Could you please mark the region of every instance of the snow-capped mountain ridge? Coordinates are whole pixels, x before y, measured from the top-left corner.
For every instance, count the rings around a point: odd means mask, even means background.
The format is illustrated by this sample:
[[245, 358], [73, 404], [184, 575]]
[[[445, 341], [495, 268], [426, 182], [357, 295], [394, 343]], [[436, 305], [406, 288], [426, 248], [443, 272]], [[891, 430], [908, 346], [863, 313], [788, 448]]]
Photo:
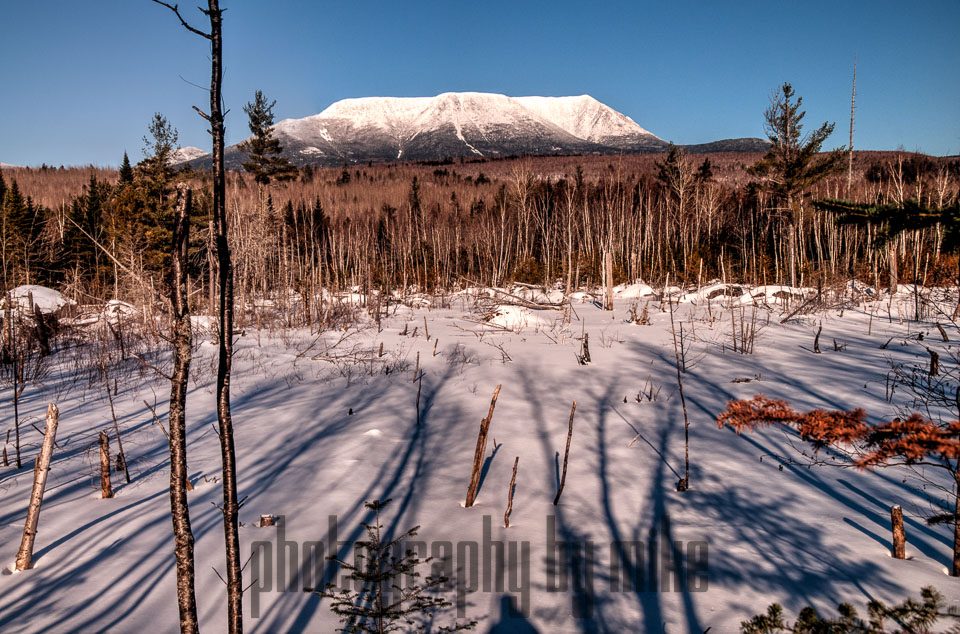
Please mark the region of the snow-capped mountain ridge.
[[[332, 104], [316, 115], [279, 121], [274, 129], [287, 157], [297, 165], [339, 166], [344, 164], [404, 160], [438, 160], [462, 157], [498, 157], [524, 155], [563, 155], [661, 152], [668, 148], [666, 143], [630, 118], [588, 95], [561, 97], [511, 97], [503, 94], [476, 92], [449, 92], [430, 97], [367, 97], [343, 99]], [[236, 170], [246, 157], [237, 144], [226, 149], [226, 164]], [[207, 155], [179, 157], [196, 165], [209, 165], [211, 156]], [[762, 140], [742, 139], [747, 145], [731, 151], [757, 151], [755, 145]], [[720, 141], [711, 151], [723, 151], [728, 142]]]
[[[275, 124], [275, 132], [290, 159], [297, 164], [337, 165], [356, 162], [404, 160], [430, 160], [461, 157], [491, 157], [515, 155], [572, 154], [661, 150], [665, 143], [624, 115], [586, 95], [575, 97], [510, 97], [503, 94], [475, 92], [448, 92], [432, 97], [365, 97], [340, 100], [315, 115], [297, 119], [285, 119]], [[226, 156], [228, 167], [238, 167], [243, 158], [236, 146], [230, 146]], [[208, 156], [197, 161], [210, 161]]]

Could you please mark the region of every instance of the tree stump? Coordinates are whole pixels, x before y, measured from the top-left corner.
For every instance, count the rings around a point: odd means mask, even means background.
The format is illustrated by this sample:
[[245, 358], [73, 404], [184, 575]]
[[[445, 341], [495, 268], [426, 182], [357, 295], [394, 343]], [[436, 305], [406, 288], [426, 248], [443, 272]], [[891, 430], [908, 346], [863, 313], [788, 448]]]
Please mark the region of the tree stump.
[[893, 543], [892, 554], [895, 559], [905, 559], [905, 533], [903, 523], [903, 517], [901, 505], [891, 507], [892, 531]]
[[110, 460], [109, 439], [106, 433], [102, 431], [99, 434], [100, 460], [101, 482], [101, 499], [113, 498], [113, 493], [110, 478]]
[[930, 355], [930, 365], [929, 369], [928, 376], [934, 377], [939, 375], [939, 354], [935, 351], [927, 347], [928, 352]]
[[518, 465], [519, 456], [516, 456], [512, 476], [508, 489], [508, 503], [504, 517], [504, 527], [508, 529], [510, 525], [509, 521], [509, 517], [512, 510], [513, 498]]
[[473, 506], [478, 491], [481, 471], [485, 453], [487, 436], [501, 386], [499, 383], [494, 391], [489, 409], [488, 414], [481, 422], [475, 452], [471, 477], [464, 506], [468, 508]]

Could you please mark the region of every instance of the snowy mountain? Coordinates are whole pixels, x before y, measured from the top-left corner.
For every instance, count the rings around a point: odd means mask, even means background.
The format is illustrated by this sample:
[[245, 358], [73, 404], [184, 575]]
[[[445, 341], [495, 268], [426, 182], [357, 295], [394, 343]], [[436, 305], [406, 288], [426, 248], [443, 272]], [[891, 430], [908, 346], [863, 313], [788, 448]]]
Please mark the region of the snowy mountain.
[[542, 118], [551, 122], [572, 135], [584, 140], [615, 148], [631, 150], [650, 147], [661, 148], [664, 142], [637, 124], [630, 118], [605, 105], [587, 94], [575, 97], [520, 97], [513, 99]]
[[[275, 125], [275, 132], [290, 159], [297, 164], [337, 165], [356, 162], [408, 160], [434, 160], [443, 158], [659, 151], [667, 144], [624, 115], [586, 95], [575, 97], [512, 97], [493, 93], [461, 92], [418, 98], [370, 97], [340, 100], [318, 114], [300, 119], [286, 119]], [[236, 168], [244, 158], [235, 144], [226, 150], [227, 167]]]
[[175, 165], [193, 160], [209, 154], [208, 152], [198, 147], [189, 146], [177, 149], [170, 154], [170, 163]]

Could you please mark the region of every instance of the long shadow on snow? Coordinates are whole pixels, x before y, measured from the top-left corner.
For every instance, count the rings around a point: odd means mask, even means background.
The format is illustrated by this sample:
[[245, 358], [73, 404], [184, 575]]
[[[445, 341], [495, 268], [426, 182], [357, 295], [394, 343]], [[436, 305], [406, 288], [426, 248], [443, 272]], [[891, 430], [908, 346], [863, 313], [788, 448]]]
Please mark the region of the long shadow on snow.
[[[388, 521], [381, 516], [384, 527], [383, 540], [391, 539], [400, 531], [409, 528], [404, 522], [404, 517], [416, 515], [422, 500], [416, 496], [417, 487], [426, 485], [435, 466], [432, 459], [443, 454], [443, 443], [456, 437], [448, 432], [462, 418], [458, 408], [446, 416], [448, 422], [443, 427], [435, 428], [431, 424], [433, 406], [442, 387], [452, 378], [454, 369], [450, 368], [435, 384], [424, 377], [425, 390], [422, 396], [421, 425], [410, 424], [410, 433], [403, 450], [394, 452], [382, 464], [377, 474], [344, 515], [338, 517], [338, 528], [349, 524], [351, 530], [345, 537], [338, 535], [339, 549], [336, 555], [338, 559], [347, 560], [356, 543], [366, 533], [360, 522], [374, 522], [374, 513], [364, 507], [365, 503], [374, 499], [384, 500], [395, 496], [402, 483], [406, 482], [401, 498], [387, 507], [386, 516], [394, 518]], [[277, 598], [266, 610], [254, 629], [273, 631], [280, 629], [301, 631], [307, 628], [323, 601], [323, 597], [314, 593], [304, 594], [301, 587], [294, 587]], [[335, 560], [324, 563], [318, 587], [335, 582], [341, 567]], [[304, 561], [298, 572], [298, 579], [313, 578], [314, 571], [306, 568], [311, 563]], [[382, 398], [383, 394], [374, 390], [365, 390], [373, 398]], [[321, 538], [324, 544], [330, 535], [324, 534]]]
[[[660, 416], [659, 447], [650, 446], [658, 456], [647, 499], [653, 502], [653, 512], [648, 531], [646, 571], [641, 560], [639, 547], [644, 544], [639, 531], [642, 518], [638, 518], [628, 546], [622, 535], [614, 511], [609, 478], [606, 436], [606, 418], [616, 397], [612, 384], [605, 393], [596, 398], [598, 410], [597, 456], [603, 511], [613, 546], [611, 556], [617, 556], [616, 568], [611, 561], [611, 572], [624, 571], [622, 579], [610, 580], [624, 590], [633, 592], [643, 611], [644, 632], [659, 632], [664, 626], [659, 593], [668, 591], [673, 579], [673, 591], [681, 593], [688, 632], [700, 632], [704, 629], [699, 621], [684, 570], [686, 566], [682, 552], [676, 546], [667, 509], [665, 490], [670, 484], [665, 477], [664, 467], [678, 475], [666, 458], [671, 432], [680, 424], [674, 415], [668, 418]], [[675, 572], [671, 574], [658, 569], [664, 558]], [[668, 549], [666, 553], [659, 552], [664, 546]]]
[[[172, 556], [137, 562], [115, 573], [137, 591], [125, 594], [108, 612], [82, 612], [69, 622], [70, 628], [76, 630], [100, 630], [122, 627], [124, 620], [144, 604], [157, 584], [171, 573], [175, 564], [172, 554], [172, 534], [168, 543]], [[45, 558], [84, 535], [95, 525], [110, 519], [126, 524], [156, 514], [157, 508], [151, 505], [141, 506], [145, 501], [167, 497], [165, 489], [131, 503], [123, 508], [109, 511], [80, 528], [37, 551], [35, 561]], [[219, 501], [220, 486], [201, 489], [191, 495], [191, 511], [192, 529], [197, 543], [212, 530], [222, 530], [222, 517], [219, 511], [208, 507], [206, 501]], [[283, 406], [286, 388], [273, 385], [259, 388], [234, 401], [235, 420], [238, 426], [243, 425], [243, 407], [254, 398], [259, 406]], [[43, 596], [58, 597], [92, 581], [84, 565], [71, 563], [69, 569], [57, 575], [56, 581], [43, 585], [51, 591]], [[52, 598], [47, 606], [32, 593], [8, 602], [0, 610], [0, 619], [6, 620], [42, 610], [55, 610], [57, 604]], [[86, 538], [83, 549], [88, 552], [100, 547], [93, 560], [107, 560], [118, 546], [107, 527], [91, 539]], [[215, 418], [197, 423], [188, 419], [188, 448], [195, 447], [200, 437], [208, 435]], [[53, 496], [54, 500], [77, 494], [89, 494], [88, 478], [74, 478], [75, 483], [60, 488]], [[156, 524], [169, 530], [170, 516], [165, 504], [163, 511], [139, 526], [138, 533], [149, 533]], [[262, 482], [257, 474], [240, 458], [241, 496], [250, 483]], [[332, 440], [333, 429], [328, 428], [324, 434], [322, 429], [313, 442], [323, 439]], [[49, 498], [45, 498], [44, 510], [48, 513], [52, 510]], [[275, 455], [266, 459], [272, 464], [276, 464]], [[339, 429], [343, 424], [342, 419], [335, 427]], [[61, 459], [66, 460], [68, 455], [61, 453]], [[103, 579], [106, 585], [112, 580]]]
[[[555, 526], [558, 533], [558, 541], [575, 546], [558, 548], [560, 561], [553, 560], [555, 553], [550, 554], [544, 563], [548, 576], [557, 580], [556, 588], [546, 587], [546, 592], [568, 592], [566, 585], [570, 585], [571, 617], [581, 632], [590, 634], [603, 631], [611, 631], [605, 626], [603, 611], [605, 598], [596, 596], [586, 567], [595, 565], [595, 557], [585, 556], [585, 545], [589, 540], [589, 535], [578, 531], [565, 516], [566, 507], [562, 500], [554, 509]], [[524, 393], [527, 397], [537, 429], [545, 464], [549, 464], [555, 452], [555, 446], [550, 437], [549, 424], [545, 421], [544, 409], [538, 394], [539, 382], [522, 370], [518, 371]], [[548, 478], [545, 487], [548, 491], [554, 483]], [[581, 421], [579, 428], [585, 424]]]
[[[789, 504], [784, 499], [769, 499], [762, 502], [754, 494], [747, 500], [734, 489], [726, 488], [709, 474], [702, 477], [696, 469], [692, 481], [693, 489], [686, 493], [692, 508], [702, 509], [706, 520], [712, 519], [732, 529], [737, 537], [732, 544], [748, 544], [761, 554], [767, 565], [749, 559], [712, 556], [710, 564], [710, 582], [746, 584], [758, 589], [780, 588], [780, 596], [803, 597], [808, 604], [814, 602], [814, 598], [835, 597], [841, 583], [847, 582], [857, 587], [869, 598], [871, 593], [860, 583], [861, 579], [870, 579], [885, 588], [899, 588], [895, 581], [886, 579], [881, 568], [852, 553], [848, 557], [836, 552], [827, 553], [823, 541], [826, 528], [821, 523], [797, 522], [796, 518], [810, 515], [789, 509]], [[726, 387], [688, 370], [685, 375], [692, 428], [704, 423], [697, 421], [696, 412], [704, 413], [712, 425], [717, 413], [698, 399], [698, 393], [705, 388], [713, 395], [722, 394], [724, 403], [735, 396]], [[860, 513], [881, 525], [882, 518], [807, 469], [784, 465], [791, 473], [853, 511]], [[750, 463], [756, 458], [732, 445], [728, 447], [714, 447], [710, 454], [710, 461], [720, 460], [719, 451], [739, 454], [725, 459]], [[768, 454], [777, 454], [759, 440], [760, 436], [744, 436], [738, 439]], [[669, 366], [673, 361], [657, 349], [639, 343], [643, 355], [658, 357]], [[691, 435], [692, 467], [700, 464], [695, 435]], [[756, 612], [761, 606], [743, 606]], [[691, 390], [689, 386], [700, 383], [697, 390]], [[790, 567], [781, 569], [784, 562]]]

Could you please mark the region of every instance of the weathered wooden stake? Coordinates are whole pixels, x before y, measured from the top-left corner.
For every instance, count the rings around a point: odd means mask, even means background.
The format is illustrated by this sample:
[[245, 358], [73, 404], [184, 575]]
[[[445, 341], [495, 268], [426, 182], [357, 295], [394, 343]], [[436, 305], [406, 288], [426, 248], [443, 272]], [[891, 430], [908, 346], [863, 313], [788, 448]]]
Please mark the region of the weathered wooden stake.
[[819, 354], [821, 353], [819, 346], [819, 339], [822, 332], [822, 324], [820, 324], [817, 332], [815, 336], [813, 347], [813, 352]]
[[276, 519], [274, 515], [262, 514], [258, 525], [260, 527], [265, 527], [274, 526]]
[[420, 408], [420, 402], [422, 386], [422, 381], [423, 373], [421, 373], [418, 382], [418, 386], [416, 402], [416, 422], [419, 427], [421, 421]]
[[574, 399], [572, 406], [569, 419], [568, 428], [568, 432], [564, 456], [561, 479], [557, 493], [553, 502], [554, 506], [558, 505], [559, 500], [565, 484], [565, 479], [567, 471], [568, 460], [572, 437], [574, 416], [576, 408], [576, 402]]
[[382, 358], [383, 354], [383, 342], [381, 341], [379, 345], [378, 358]]
[[46, 481], [54, 446], [54, 442], [58, 423], [59, 411], [56, 405], [50, 402], [46, 416], [46, 424], [41, 452], [35, 461], [34, 481], [21, 543], [16, 560], [16, 571], [31, 569], [32, 565], [33, 548]]
[[504, 527], [508, 529], [510, 525], [509, 521], [509, 517], [512, 510], [513, 498], [518, 465], [519, 456], [517, 456], [514, 463], [512, 476], [508, 490], [508, 503], [504, 518]]
[[7, 453], [6, 447], [4, 445], [2, 452], [2, 461], [3, 467], [7, 467], [9, 466]]
[[433, 350], [433, 355], [431, 356], [435, 357], [437, 353], [438, 339], [434, 339], [435, 343]]
[[465, 507], [469, 508], [473, 506], [478, 490], [482, 465], [485, 456], [485, 452], [487, 436], [498, 396], [502, 385], [498, 384], [494, 391], [487, 416], [481, 421], [474, 458], [472, 472], [465, 503]]
[[101, 471], [101, 499], [113, 498], [113, 493], [110, 478], [110, 460], [109, 439], [106, 433], [102, 431], [99, 434], [99, 439]]
[[928, 351], [930, 355], [930, 361], [929, 376], [931, 377], [938, 376], [939, 372], [939, 354], [935, 351], [929, 348], [928, 347]]
[[905, 559], [905, 533], [903, 523], [902, 509], [900, 505], [896, 505], [891, 508], [893, 547], [893, 557], [897, 559]]
[[424, 323], [425, 335], [425, 340], [428, 341], [430, 340], [430, 335], [428, 329], [426, 317], [425, 315], [423, 318]]
[[412, 382], [416, 382], [418, 380], [419, 372], [419, 366], [420, 354], [418, 350], [417, 354], [414, 375], [412, 381]]
[[937, 327], [944, 342], [948, 342], [950, 341], [948, 336], [945, 330], [941, 324], [940, 323], [936, 323], [936, 327]]

